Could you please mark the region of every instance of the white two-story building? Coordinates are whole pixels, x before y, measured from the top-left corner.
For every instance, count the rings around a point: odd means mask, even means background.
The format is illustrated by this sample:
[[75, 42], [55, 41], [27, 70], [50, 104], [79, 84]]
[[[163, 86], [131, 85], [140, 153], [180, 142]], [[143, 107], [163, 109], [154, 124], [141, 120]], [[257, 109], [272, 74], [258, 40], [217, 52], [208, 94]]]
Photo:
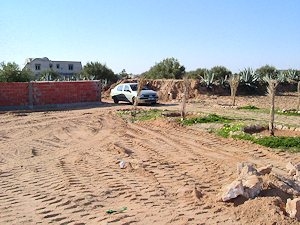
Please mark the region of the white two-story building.
[[82, 71], [82, 65], [80, 61], [54, 61], [50, 60], [46, 57], [42, 58], [30, 58], [26, 59], [25, 66], [24, 68], [27, 68], [31, 70], [34, 74], [37, 79], [43, 71], [47, 71], [52, 70], [56, 72], [63, 77], [71, 77], [78, 73]]

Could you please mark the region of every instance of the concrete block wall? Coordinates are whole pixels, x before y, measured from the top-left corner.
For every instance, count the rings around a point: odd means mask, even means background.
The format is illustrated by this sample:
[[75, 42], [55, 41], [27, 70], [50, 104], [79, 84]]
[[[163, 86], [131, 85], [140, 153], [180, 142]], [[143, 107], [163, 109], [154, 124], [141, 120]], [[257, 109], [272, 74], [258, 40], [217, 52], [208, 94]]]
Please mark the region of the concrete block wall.
[[25, 83], [11, 82], [13, 83], [0, 82], [0, 107], [11, 106], [26, 106], [30, 107], [39, 106], [51, 105], [64, 104], [79, 103], [88, 102], [101, 102], [101, 81], [70, 81], [66, 82], [64, 81], [62, 82], [23, 82]]

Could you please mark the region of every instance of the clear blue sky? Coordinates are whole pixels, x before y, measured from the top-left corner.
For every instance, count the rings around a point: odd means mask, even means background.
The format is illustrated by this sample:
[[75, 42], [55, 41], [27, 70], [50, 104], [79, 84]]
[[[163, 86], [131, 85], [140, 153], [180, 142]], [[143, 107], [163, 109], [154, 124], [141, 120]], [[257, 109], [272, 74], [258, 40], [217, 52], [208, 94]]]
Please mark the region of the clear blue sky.
[[280, 69], [300, 69], [300, 0], [151, 0], [18, 0], [2, 0], [0, 10], [0, 61], [10, 62], [14, 61], [22, 67], [26, 58], [47, 57], [53, 60], [69, 60], [80, 61], [84, 64], [89, 61], [97, 61], [107, 64], [116, 74], [124, 68], [128, 72], [136, 74], [144, 72], [156, 63], [167, 57], [175, 57], [185, 66], [187, 71], [205, 67], [210, 68], [216, 65], [224, 65], [235, 73], [247, 66], [255, 68], [268, 64], [273, 65]]

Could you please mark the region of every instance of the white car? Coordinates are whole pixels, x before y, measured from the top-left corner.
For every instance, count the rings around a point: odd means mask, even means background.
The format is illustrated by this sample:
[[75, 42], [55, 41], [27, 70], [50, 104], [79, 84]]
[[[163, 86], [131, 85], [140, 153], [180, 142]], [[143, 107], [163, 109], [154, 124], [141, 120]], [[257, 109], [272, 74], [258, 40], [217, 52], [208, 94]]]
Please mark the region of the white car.
[[[112, 89], [110, 94], [115, 103], [117, 103], [120, 101], [131, 102], [133, 105], [136, 100], [137, 96], [137, 88], [138, 84], [136, 83], [125, 83], [117, 85], [115, 88]], [[139, 97], [138, 98], [138, 102], [141, 103], [145, 103], [156, 104], [158, 99], [158, 97], [157, 92], [154, 91], [149, 89], [145, 86], [142, 90]]]

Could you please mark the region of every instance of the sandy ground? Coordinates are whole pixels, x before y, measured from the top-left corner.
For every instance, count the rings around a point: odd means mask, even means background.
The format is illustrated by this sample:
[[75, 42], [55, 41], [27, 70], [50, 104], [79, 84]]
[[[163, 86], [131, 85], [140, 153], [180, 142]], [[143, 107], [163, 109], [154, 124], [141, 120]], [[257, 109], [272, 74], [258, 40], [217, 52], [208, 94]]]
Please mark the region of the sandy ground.
[[[282, 210], [281, 200], [285, 200], [289, 196], [282, 193], [277, 197], [278, 193], [272, 190], [265, 190], [258, 198], [246, 201], [239, 200], [227, 203], [215, 201], [222, 186], [229, 183], [236, 178], [236, 166], [238, 162], [247, 161], [255, 163], [259, 166], [273, 164], [276, 173], [285, 173], [285, 166], [288, 161], [300, 162], [300, 154], [278, 152], [243, 141], [224, 139], [194, 127], [183, 127], [162, 119], [151, 121], [135, 123], [128, 122], [116, 115], [116, 109], [132, 107], [126, 104], [116, 105], [108, 103], [98, 108], [63, 111], [4, 113], [0, 115], [0, 224], [155, 224], [299, 224], [293, 219], [288, 218]], [[224, 107], [223, 103], [229, 102], [228, 97], [219, 98], [208, 97], [199, 102], [187, 105], [189, 111], [214, 112], [239, 116], [264, 120], [267, 115], [257, 113], [237, 112], [233, 109]], [[294, 126], [300, 126], [300, 117], [277, 116], [277, 121], [286, 124], [290, 123]], [[267, 104], [267, 99], [237, 98], [238, 105], [244, 105], [256, 101], [260, 104]], [[158, 105], [158, 108], [179, 109], [178, 103]], [[295, 101], [287, 96], [285, 100], [285, 108], [291, 108]], [[117, 210], [127, 206], [126, 211], [110, 214], [105, 213], [110, 209]], [[121, 170], [117, 160], [124, 160], [127, 164], [127, 168]]]

